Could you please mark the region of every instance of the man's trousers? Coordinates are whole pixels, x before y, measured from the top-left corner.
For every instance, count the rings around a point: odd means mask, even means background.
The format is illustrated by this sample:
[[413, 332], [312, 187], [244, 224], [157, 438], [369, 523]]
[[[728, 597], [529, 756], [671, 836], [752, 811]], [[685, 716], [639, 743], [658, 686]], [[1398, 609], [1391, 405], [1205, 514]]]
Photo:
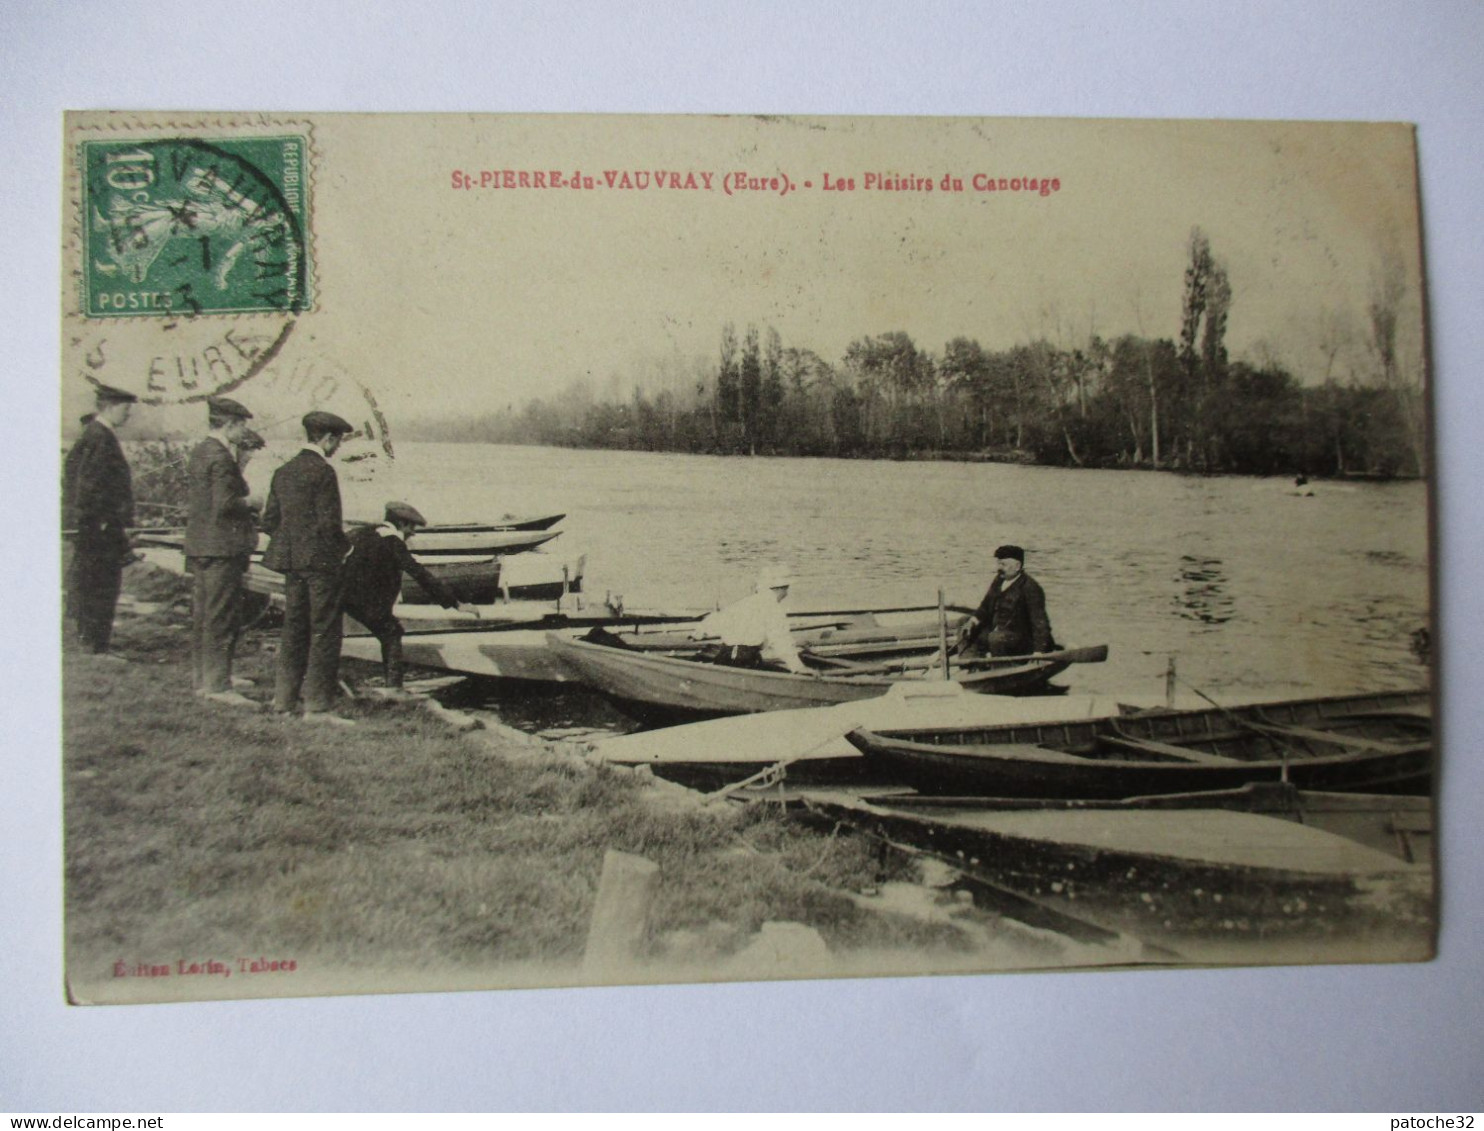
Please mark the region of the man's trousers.
[[109, 651], [116, 607], [121, 588], [124, 559], [129, 547], [117, 539], [105, 537], [97, 540], [85, 540], [80, 537], [76, 543], [69, 581], [72, 612], [76, 619], [78, 634], [85, 648], [91, 652], [104, 653]]
[[191, 644], [193, 665], [192, 688], [209, 694], [230, 691], [233, 655], [241, 627], [241, 601], [242, 581], [248, 565], [248, 556], [191, 557], [187, 563], [193, 577]]
[[342, 581], [339, 572], [288, 571], [285, 575], [285, 599], [284, 620], [279, 648], [274, 703], [275, 710], [286, 712], [296, 710], [301, 699], [306, 712], [329, 711], [334, 704], [338, 691], [338, 668], [342, 631]]

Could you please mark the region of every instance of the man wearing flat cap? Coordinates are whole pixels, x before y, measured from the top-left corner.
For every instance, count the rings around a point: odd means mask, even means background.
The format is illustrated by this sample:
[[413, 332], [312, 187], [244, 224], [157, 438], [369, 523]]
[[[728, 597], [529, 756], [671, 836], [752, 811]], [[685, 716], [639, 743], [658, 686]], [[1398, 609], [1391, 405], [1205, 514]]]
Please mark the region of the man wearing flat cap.
[[1016, 656], [1055, 650], [1043, 589], [1023, 568], [1025, 553], [1021, 546], [1001, 545], [994, 552], [997, 574], [984, 598], [960, 631], [961, 650], [994, 656]]
[[403, 573], [411, 575], [442, 607], [479, 615], [474, 607], [461, 603], [449, 589], [413, 557], [406, 544], [426, 522], [422, 514], [409, 504], [389, 501], [384, 510], [385, 521], [379, 526], [360, 526], [350, 536], [350, 551], [345, 563], [344, 584], [344, 612], [356, 619], [375, 635], [381, 644], [385, 687], [394, 694], [403, 690], [404, 669], [402, 646], [403, 627], [393, 610], [401, 589]]
[[225, 397], [208, 398], [208, 435], [192, 451], [187, 465], [188, 501], [184, 548], [189, 572], [193, 575], [192, 626], [193, 691], [216, 702], [256, 709], [257, 704], [232, 689], [232, 660], [239, 633], [242, 582], [257, 538], [254, 512], [248, 502], [248, 489], [235, 453], [253, 413], [236, 401]]
[[307, 440], [298, 454], [274, 472], [261, 526], [271, 537], [262, 565], [285, 576], [284, 619], [278, 657], [273, 707], [280, 713], [294, 712], [302, 703], [306, 719], [353, 725], [331, 711], [338, 691], [338, 670], [341, 636], [342, 570], [349, 543], [344, 531], [337, 475], [329, 461], [353, 426], [334, 414], [315, 410], [302, 418]]
[[76, 621], [78, 634], [85, 649], [95, 655], [121, 659], [110, 653], [111, 635], [124, 565], [133, 551], [128, 529], [135, 522], [131, 472], [115, 431], [127, 422], [138, 396], [130, 392], [107, 385], [96, 386], [96, 411], [64, 462], [63, 528], [75, 531], [74, 551], [68, 574], [68, 606]]

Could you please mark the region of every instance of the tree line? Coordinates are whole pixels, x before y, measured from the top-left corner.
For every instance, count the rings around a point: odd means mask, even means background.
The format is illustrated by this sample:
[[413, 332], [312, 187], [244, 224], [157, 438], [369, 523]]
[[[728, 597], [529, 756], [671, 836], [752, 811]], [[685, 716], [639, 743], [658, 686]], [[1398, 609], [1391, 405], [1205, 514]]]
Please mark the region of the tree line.
[[[832, 363], [806, 347], [786, 346], [774, 328], [723, 326], [715, 362], [668, 388], [597, 398], [585, 384], [483, 417], [421, 426], [417, 438], [703, 453], [849, 457], [994, 459], [1082, 467], [1148, 467], [1214, 473], [1399, 476], [1420, 474], [1426, 459], [1421, 376], [1400, 357], [1396, 331], [1404, 292], [1399, 269], [1383, 272], [1373, 287], [1363, 336], [1364, 373], [1342, 382], [1329, 373], [1307, 385], [1279, 363], [1231, 360], [1224, 341], [1233, 306], [1233, 286], [1204, 233], [1195, 228], [1188, 241], [1179, 338], [1085, 336], [1075, 342], [1053, 342], [1043, 335], [1004, 350], [990, 350], [968, 336], [955, 337], [933, 353], [899, 330], [858, 338]], [[1332, 332], [1324, 351], [1331, 370], [1341, 339]]]

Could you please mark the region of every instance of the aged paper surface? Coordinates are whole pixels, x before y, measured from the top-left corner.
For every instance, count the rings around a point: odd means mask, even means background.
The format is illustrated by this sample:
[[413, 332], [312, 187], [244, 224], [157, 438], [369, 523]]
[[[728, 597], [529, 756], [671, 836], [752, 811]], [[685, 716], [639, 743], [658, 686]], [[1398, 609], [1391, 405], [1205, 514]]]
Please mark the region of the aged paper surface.
[[[76, 1001], [140, 1001], [394, 990], [1172, 964], [1396, 960], [1430, 956], [1434, 926], [1425, 716], [1429, 617], [1423, 312], [1414, 135], [1405, 125], [986, 120], [268, 115], [72, 113], [66, 132], [62, 393], [65, 423], [93, 411], [100, 388], [138, 398], [119, 432], [132, 472], [134, 542], [109, 661], [69, 650], [66, 671], [68, 981]], [[249, 707], [191, 695], [190, 586], [167, 568], [169, 536], [212, 396], [246, 406], [268, 446], [246, 473], [255, 502], [304, 440], [301, 416], [327, 411], [356, 429], [334, 461], [346, 518], [377, 521], [387, 500], [407, 501], [436, 525], [563, 514], [562, 541], [502, 564], [507, 587], [529, 583], [530, 602], [466, 596], [493, 623], [522, 613], [540, 651], [545, 583], [562, 576], [561, 614], [693, 614], [746, 597], [763, 570], [788, 571], [793, 610], [914, 609], [931, 623], [940, 589], [964, 613], [978, 604], [1009, 544], [1044, 590], [1055, 645], [1109, 650], [1056, 674], [1067, 695], [1014, 699], [1006, 721], [1062, 723], [1132, 706], [1204, 711], [1231, 730], [1219, 754], [1127, 728], [1112, 737], [1158, 763], [1253, 759], [1241, 737], [1311, 761], [1411, 749], [1408, 780], [1314, 778], [1312, 792], [1342, 791], [1341, 835], [1312, 822], [1205, 801], [1149, 808], [916, 810], [806, 770], [807, 754], [872, 721], [871, 710], [665, 735], [679, 774], [602, 763], [613, 737], [636, 727], [560, 665], [439, 689], [433, 706], [375, 697], [381, 651], [363, 635], [344, 642], [349, 727], [268, 713], [281, 649], [272, 602], [259, 600], [237, 650]], [[703, 800], [687, 767], [710, 762], [749, 772], [787, 761], [785, 796], [814, 791], [807, 817], [755, 798]], [[426, 636], [408, 610], [403, 649], [416, 674], [494, 676], [506, 653], [462, 656], [457, 614]], [[1284, 706], [1244, 715], [1240, 705], [1374, 695], [1340, 741]], [[1076, 765], [1045, 801], [1116, 801], [1149, 789], [1147, 776], [1090, 791]], [[983, 726], [951, 712], [924, 725]], [[937, 790], [983, 795], [1006, 782]]]

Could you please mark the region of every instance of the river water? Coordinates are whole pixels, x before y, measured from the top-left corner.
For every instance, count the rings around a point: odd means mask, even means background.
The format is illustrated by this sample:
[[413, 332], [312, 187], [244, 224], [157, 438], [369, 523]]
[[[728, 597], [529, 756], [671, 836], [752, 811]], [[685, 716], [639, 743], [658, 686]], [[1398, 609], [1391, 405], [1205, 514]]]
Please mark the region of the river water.
[[1428, 621], [1427, 494], [1423, 483], [1317, 483], [1312, 496], [1298, 496], [1289, 481], [967, 463], [725, 457], [510, 446], [399, 444], [397, 458], [342, 467], [347, 513], [370, 514], [393, 496], [414, 503], [434, 522], [565, 511], [561, 535], [544, 551], [568, 562], [586, 554], [588, 597], [617, 592], [631, 609], [706, 609], [747, 594], [763, 564], [785, 563], [795, 576], [790, 608], [932, 605], [941, 586], [950, 603], [976, 605], [993, 575], [992, 549], [1006, 541], [1026, 547], [1026, 569], [1043, 584], [1056, 637], [1064, 645], [1109, 644], [1108, 663], [1076, 666], [1059, 678], [1077, 691], [1159, 696], [1171, 654], [1182, 683], [1220, 699], [1277, 691], [1294, 694], [1418, 686], [1427, 675], [1410, 651], [1410, 635]]

